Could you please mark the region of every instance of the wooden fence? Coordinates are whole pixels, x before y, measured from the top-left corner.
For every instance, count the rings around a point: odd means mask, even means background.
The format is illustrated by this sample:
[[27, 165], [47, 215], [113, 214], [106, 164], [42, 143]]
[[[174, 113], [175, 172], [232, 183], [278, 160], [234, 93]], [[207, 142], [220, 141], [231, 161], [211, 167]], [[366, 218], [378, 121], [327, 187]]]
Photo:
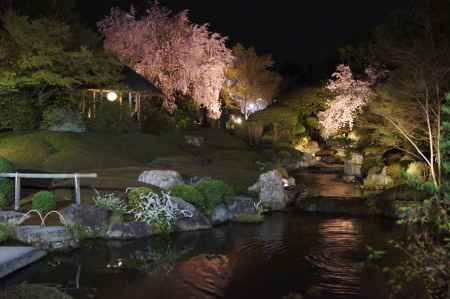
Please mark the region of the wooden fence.
[[18, 211], [20, 207], [21, 185], [21, 178], [36, 179], [74, 179], [75, 195], [76, 203], [79, 204], [81, 203], [80, 180], [82, 178], [96, 178], [98, 177], [96, 173], [84, 174], [80, 174], [76, 173], [72, 174], [53, 174], [31, 173], [15, 173], [0, 173], [0, 177], [7, 178], [15, 178], [15, 198], [14, 209]]

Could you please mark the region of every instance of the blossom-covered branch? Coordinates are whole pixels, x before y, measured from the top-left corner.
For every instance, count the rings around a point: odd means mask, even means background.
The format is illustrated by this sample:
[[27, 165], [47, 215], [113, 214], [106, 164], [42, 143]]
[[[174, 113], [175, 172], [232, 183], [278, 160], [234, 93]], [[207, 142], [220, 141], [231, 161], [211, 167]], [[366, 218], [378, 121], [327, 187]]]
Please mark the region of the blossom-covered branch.
[[160, 88], [166, 96], [165, 105], [168, 110], [172, 111], [176, 108], [175, 97], [177, 93], [190, 96], [195, 100], [198, 105], [204, 104], [208, 109], [211, 116], [216, 118], [220, 116], [220, 109], [219, 94], [225, 79], [224, 70], [226, 65], [232, 61], [233, 57], [231, 51], [225, 45], [226, 38], [218, 34], [209, 31], [208, 24], [198, 25], [189, 21], [187, 10], [176, 14], [155, 2], [142, 17], [137, 17], [136, 12], [132, 7], [128, 13], [117, 8], [111, 9], [111, 14], [98, 24], [99, 29], [105, 35], [104, 47]]
[[369, 98], [374, 95], [371, 87], [376, 83], [380, 75], [372, 68], [367, 68], [366, 72], [368, 79], [367, 81], [358, 80], [354, 79], [352, 72], [349, 66], [341, 64], [337, 68], [336, 72], [332, 74], [332, 78], [328, 83], [325, 88], [337, 95], [336, 98], [329, 102], [328, 110], [319, 113], [322, 134], [325, 138], [329, 138], [335, 135], [342, 129], [347, 128], [351, 130], [353, 127], [355, 118], [357, 115], [368, 102]]

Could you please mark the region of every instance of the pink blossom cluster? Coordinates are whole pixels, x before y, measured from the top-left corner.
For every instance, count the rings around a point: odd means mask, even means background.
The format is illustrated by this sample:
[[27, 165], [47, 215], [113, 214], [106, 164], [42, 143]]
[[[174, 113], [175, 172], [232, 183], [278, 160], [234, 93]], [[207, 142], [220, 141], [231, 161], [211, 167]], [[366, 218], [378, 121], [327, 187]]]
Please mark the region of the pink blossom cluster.
[[219, 94], [225, 80], [224, 69], [233, 59], [232, 52], [225, 45], [226, 38], [209, 31], [208, 24], [198, 25], [190, 22], [188, 16], [188, 10], [175, 14], [155, 1], [142, 17], [137, 17], [136, 12], [132, 7], [128, 13], [114, 7], [109, 15], [97, 25], [105, 37], [104, 47], [115, 55], [124, 63], [130, 66], [161, 89], [165, 96], [165, 107], [170, 111], [176, 110], [175, 97], [177, 93], [190, 96], [195, 100], [198, 105], [204, 104], [208, 109], [211, 116], [216, 118], [220, 116], [220, 109]]
[[379, 76], [376, 70], [372, 68], [367, 68], [366, 72], [368, 79], [367, 81], [359, 80], [354, 79], [352, 72], [349, 66], [341, 64], [337, 66], [336, 72], [332, 74], [332, 78], [325, 87], [336, 95], [335, 99], [328, 102], [328, 110], [319, 113], [319, 117], [321, 126], [321, 132], [324, 138], [329, 138], [337, 134], [343, 129], [347, 129], [351, 130], [353, 128], [355, 119], [358, 114], [368, 102], [369, 98], [373, 95], [372, 86], [378, 81]]

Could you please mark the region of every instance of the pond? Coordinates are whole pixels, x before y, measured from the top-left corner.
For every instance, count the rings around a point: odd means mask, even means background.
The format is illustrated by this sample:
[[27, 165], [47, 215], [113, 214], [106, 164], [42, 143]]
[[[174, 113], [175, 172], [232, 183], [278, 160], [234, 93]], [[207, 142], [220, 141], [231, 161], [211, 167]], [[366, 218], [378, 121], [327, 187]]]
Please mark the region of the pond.
[[386, 250], [387, 254], [383, 259], [384, 263], [392, 265], [398, 261], [398, 256], [387, 240], [403, 238], [403, 232], [391, 221], [382, 219], [341, 217], [294, 213], [269, 215], [263, 224], [255, 225], [231, 224], [208, 231], [178, 234], [167, 238], [155, 238], [125, 242], [86, 242], [81, 249], [65, 255], [53, 255], [15, 274], [1, 284], [12, 284], [25, 281], [57, 286], [75, 298], [84, 299], [97, 299], [200, 298], [282, 298], [289, 295], [303, 294], [305, 298], [386, 298], [386, 279], [381, 271], [367, 264], [367, 246]]

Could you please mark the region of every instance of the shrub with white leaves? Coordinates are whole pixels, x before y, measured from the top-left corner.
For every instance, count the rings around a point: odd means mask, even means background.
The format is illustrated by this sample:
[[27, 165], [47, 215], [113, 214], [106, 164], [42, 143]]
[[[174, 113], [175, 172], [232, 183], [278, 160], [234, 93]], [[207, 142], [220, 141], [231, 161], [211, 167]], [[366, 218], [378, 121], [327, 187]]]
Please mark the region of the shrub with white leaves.
[[121, 215], [127, 214], [129, 212], [126, 204], [120, 197], [113, 193], [109, 194], [101, 194], [97, 192], [95, 193], [97, 193], [94, 199], [95, 205], [96, 207], [108, 209], [113, 211], [114, 214]]
[[155, 228], [165, 233], [169, 233], [173, 231], [178, 217], [184, 217], [189, 218], [193, 216], [191, 212], [187, 210], [183, 210], [179, 209], [172, 199], [170, 193], [163, 192], [160, 194], [155, 193], [143, 194], [140, 195], [140, 201], [137, 210], [133, 211], [136, 220], [145, 222]]

